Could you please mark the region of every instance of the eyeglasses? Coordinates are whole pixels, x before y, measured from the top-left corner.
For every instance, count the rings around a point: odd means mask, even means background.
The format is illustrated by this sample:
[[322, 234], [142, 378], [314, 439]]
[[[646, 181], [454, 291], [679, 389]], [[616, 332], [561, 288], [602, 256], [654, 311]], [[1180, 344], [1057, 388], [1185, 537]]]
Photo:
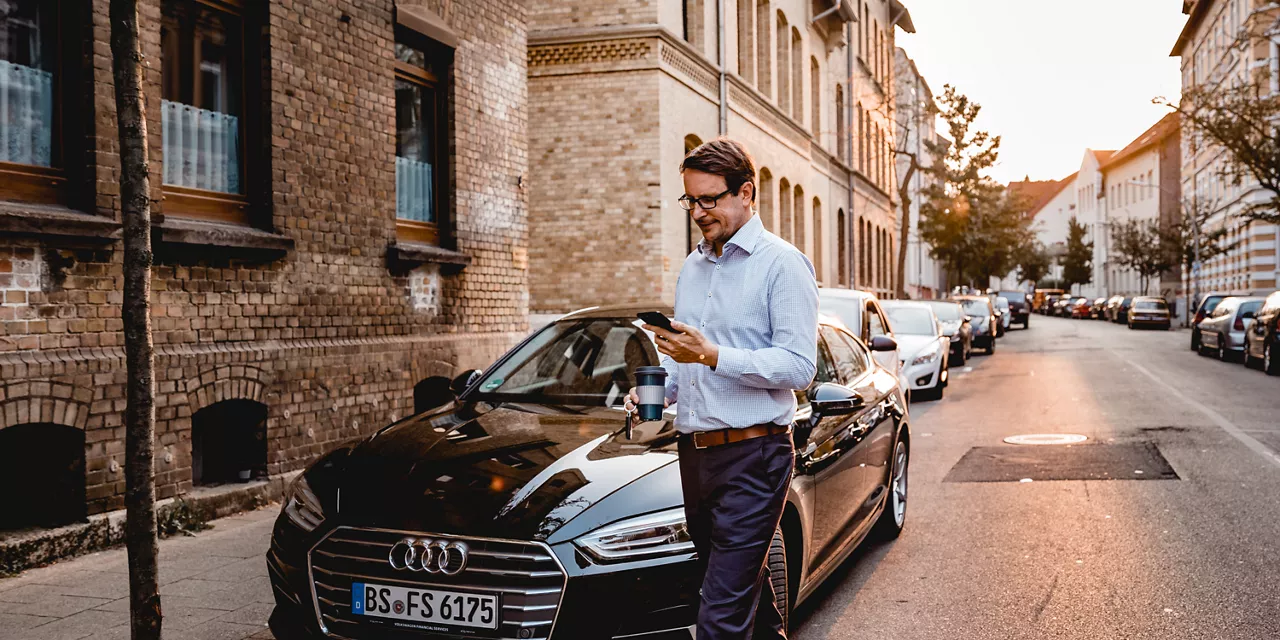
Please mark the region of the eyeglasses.
[[719, 199], [733, 192], [733, 189], [727, 189], [723, 192], [714, 196], [705, 196], [694, 198], [686, 194], [682, 196], [677, 200], [682, 209], [689, 211], [693, 209], [696, 202], [699, 207], [704, 210], [714, 209], [717, 205]]

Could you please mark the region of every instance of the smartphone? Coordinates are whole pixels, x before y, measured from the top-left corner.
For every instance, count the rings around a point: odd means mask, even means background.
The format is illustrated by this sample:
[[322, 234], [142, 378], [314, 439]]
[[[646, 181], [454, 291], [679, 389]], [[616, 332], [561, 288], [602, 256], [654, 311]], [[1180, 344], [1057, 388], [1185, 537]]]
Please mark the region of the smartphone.
[[637, 313], [637, 317], [649, 325], [659, 327], [671, 333], [681, 333], [674, 329], [670, 320], [660, 312], [652, 311]]

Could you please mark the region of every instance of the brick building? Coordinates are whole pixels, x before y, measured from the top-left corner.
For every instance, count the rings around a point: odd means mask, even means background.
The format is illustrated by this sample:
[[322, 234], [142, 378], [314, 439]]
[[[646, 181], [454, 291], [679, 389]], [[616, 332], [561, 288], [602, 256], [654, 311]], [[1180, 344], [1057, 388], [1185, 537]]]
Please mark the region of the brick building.
[[530, 197], [531, 312], [548, 315], [609, 301], [672, 300], [680, 265], [701, 236], [675, 201], [684, 191], [677, 167], [689, 148], [722, 134], [744, 141], [758, 161], [759, 211], [767, 227], [808, 254], [823, 285], [891, 292], [895, 232], [893, 134], [893, 61], [895, 25], [912, 31], [909, 13], [897, 0], [634, 0], [534, 0], [530, 5], [529, 65], [531, 182]]
[[[415, 412], [415, 386], [428, 377], [488, 363], [527, 329], [527, 92], [525, 4], [516, 0], [428, 0], [413, 4], [389, 0], [140, 0], [154, 226], [153, 328], [156, 348], [158, 495], [183, 495], [199, 485], [273, 476], [299, 469], [325, 449]], [[0, 529], [65, 523], [122, 505], [124, 370], [120, 312], [122, 285], [117, 143], [109, 45], [108, 0], [0, 0], [0, 87], [6, 107], [0, 126], [0, 480], [30, 489], [0, 494]]]

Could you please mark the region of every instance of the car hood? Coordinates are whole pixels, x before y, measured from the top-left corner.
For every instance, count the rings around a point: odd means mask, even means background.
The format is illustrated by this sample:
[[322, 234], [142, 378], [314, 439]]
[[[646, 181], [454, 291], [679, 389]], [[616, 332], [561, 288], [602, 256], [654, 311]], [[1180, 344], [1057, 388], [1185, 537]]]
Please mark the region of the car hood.
[[[416, 416], [392, 425], [352, 448], [342, 461], [326, 472], [330, 477], [323, 485], [336, 488], [336, 524], [490, 537], [546, 540], [580, 515], [614, 495], [629, 494], [624, 500], [658, 509], [681, 504], [674, 428], [669, 422], [640, 424], [631, 442], [620, 433], [623, 413], [614, 409], [512, 404], [491, 405], [480, 401]], [[645, 482], [646, 476], [667, 466], [671, 467], [662, 478]], [[648, 488], [623, 491], [635, 483]]]
[[900, 334], [895, 336], [899, 349], [900, 358], [902, 362], [908, 362], [922, 351], [930, 346], [938, 343], [938, 336], [910, 335], [906, 335]]

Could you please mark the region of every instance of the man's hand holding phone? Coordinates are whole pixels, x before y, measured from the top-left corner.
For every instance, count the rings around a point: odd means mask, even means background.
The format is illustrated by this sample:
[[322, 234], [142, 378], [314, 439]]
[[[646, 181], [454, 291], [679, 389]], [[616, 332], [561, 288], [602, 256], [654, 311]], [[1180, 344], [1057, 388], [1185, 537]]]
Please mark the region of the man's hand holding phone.
[[[694, 327], [677, 321], [668, 320], [663, 316], [655, 312], [648, 312], [637, 315], [646, 322], [642, 328], [655, 334], [657, 347], [661, 353], [680, 363], [698, 363], [714, 368], [718, 362], [719, 348]], [[665, 328], [655, 315], [667, 321]]]

